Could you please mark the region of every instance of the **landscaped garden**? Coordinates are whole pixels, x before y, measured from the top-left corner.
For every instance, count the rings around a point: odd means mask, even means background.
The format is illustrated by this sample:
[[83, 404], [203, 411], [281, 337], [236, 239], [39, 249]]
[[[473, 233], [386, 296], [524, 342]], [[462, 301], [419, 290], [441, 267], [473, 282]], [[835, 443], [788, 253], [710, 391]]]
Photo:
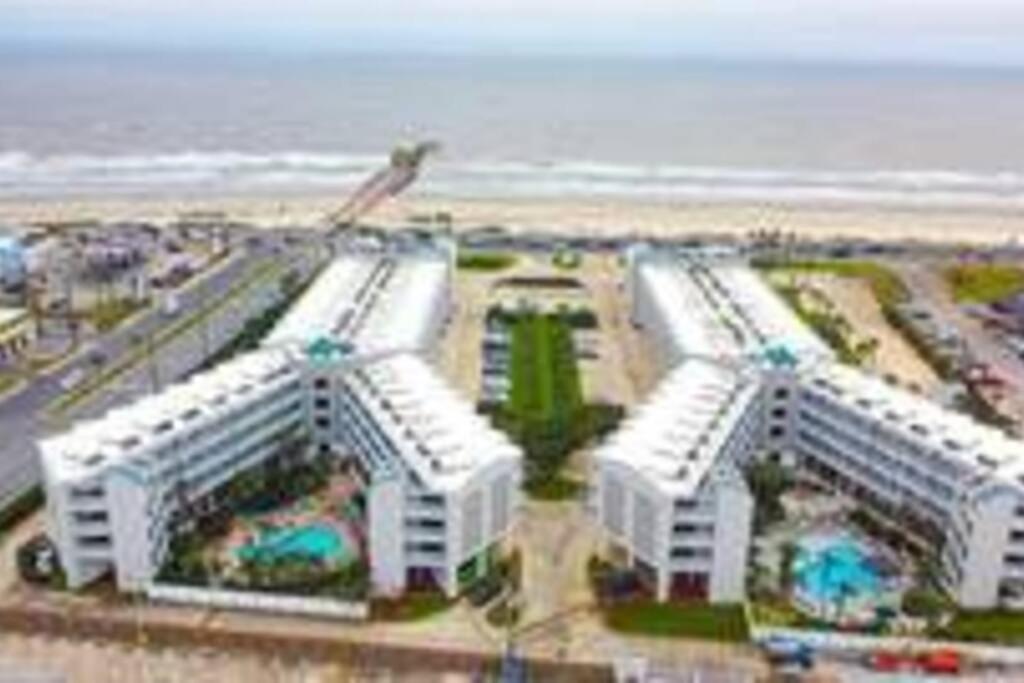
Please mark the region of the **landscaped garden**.
[[825, 627], [837, 625], [874, 632], [885, 631], [900, 613], [904, 597], [914, 585], [911, 557], [902, 544], [890, 545], [888, 535], [872, 534], [857, 523], [853, 504], [805, 481], [798, 481], [786, 467], [769, 459], [748, 466], [747, 478], [755, 500], [755, 549], [748, 584], [754, 618], [764, 625]]
[[846, 260], [836, 259], [806, 260], [784, 259], [757, 262], [755, 266], [767, 272], [814, 273], [829, 274], [841, 277], [859, 278], [866, 281], [883, 312], [905, 302], [910, 298], [906, 286], [897, 274], [881, 264], [871, 261]]
[[199, 516], [195, 527], [172, 538], [170, 556], [160, 573], [159, 580], [172, 583], [302, 595], [318, 595], [357, 599], [365, 598], [369, 588], [360, 498], [353, 482], [328, 459], [283, 461], [277, 457], [265, 465], [242, 473], [217, 492], [218, 511]]
[[785, 284], [776, 286], [777, 291], [801, 320], [818, 334], [836, 353], [839, 360], [849, 365], [860, 366], [869, 360], [877, 349], [878, 341], [873, 338], [858, 339], [848, 320], [836, 310], [831, 301], [823, 294], [812, 287]]
[[510, 385], [507, 400], [500, 404], [488, 407], [497, 426], [523, 447], [526, 457], [526, 489], [531, 495], [546, 499], [560, 499], [574, 495], [581, 485], [563, 474], [563, 467], [572, 451], [594, 438], [609, 432], [622, 416], [622, 407], [603, 404], [589, 404], [584, 401], [575, 345], [573, 337], [575, 326], [586, 327], [592, 322], [592, 316], [573, 312], [543, 313], [523, 311], [514, 313], [498, 313], [509, 338], [508, 374]]

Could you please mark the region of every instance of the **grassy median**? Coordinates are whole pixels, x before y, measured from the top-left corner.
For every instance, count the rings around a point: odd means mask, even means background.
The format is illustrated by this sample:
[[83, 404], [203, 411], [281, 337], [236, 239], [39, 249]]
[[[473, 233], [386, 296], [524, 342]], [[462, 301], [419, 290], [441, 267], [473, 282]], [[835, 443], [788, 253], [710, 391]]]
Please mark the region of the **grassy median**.
[[526, 458], [526, 489], [535, 499], [558, 500], [574, 496], [581, 490], [581, 484], [563, 474], [562, 469], [572, 451], [613, 428], [621, 418], [621, 406], [585, 403], [573, 339], [574, 325], [584, 325], [587, 316], [569, 314], [526, 312], [506, 315], [504, 321], [510, 342], [509, 376], [510, 389], [507, 401], [491, 409], [495, 423], [523, 448]]

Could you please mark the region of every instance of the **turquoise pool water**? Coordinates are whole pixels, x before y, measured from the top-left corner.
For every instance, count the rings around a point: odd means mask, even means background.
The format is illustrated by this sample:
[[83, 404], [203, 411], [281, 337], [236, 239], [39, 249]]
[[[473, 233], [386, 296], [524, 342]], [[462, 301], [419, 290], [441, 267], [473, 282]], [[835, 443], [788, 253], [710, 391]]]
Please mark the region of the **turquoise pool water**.
[[847, 537], [835, 537], [801, 545], [794, 563], [794, 576], [797, 588], [805, 598], [819, 605], [834, 605], [852, 599], [877, 596], [885, 589], [880, 571], [872, 559], [870, 552], [863, 544]]
[[344, 559], [350, 554], [344, 539], [336, 530], [326, 525], [310, 525], [303, 527], [277, 529], [265, 532], [257, 540], [238, 548], [237, 555], [243, 560], [266, 561], [270, 562], [282, 558], [299, 558], [334, 562]]

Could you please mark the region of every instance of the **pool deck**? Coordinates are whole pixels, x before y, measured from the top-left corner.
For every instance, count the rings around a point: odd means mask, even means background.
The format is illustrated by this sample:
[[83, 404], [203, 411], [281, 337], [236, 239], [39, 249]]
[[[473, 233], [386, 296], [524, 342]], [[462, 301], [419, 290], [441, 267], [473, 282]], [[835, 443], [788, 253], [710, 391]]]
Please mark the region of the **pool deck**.
[[218, 558], [226, 567], [237, 567], [245, 548], [259, 547], [261, 543], [267, 543], [267, 534], [292, 529], [298, 530], [314, 527], [329, 527], [338, 537], [345, 556], [351, 561], [367, 556], [365, 535], [358, 521], [352, 518], [346, 511], [358, 489], [351, 479], [341, 475], [334, 475], [324, 490], [279, 508], [258, 514], [240, 514], [236, 516], [227, 535], [216, 543], [215, 551]]
[[[843, 529], [824, 529], [808, 535], [797, 543], [800, 549], [794, 569], [796, 587], [792, 594], [796, 605], [807, 614], [829, 621], [871, 622], [877, 618], [877, 608], [895, 608], [899, 606], [903, 587], [897, 577], [888, 577], [878, 566], [878, 561], [885, 561], [884, 552], [872, 541]], [[834, 558], [835, 581], [829, 582], [821, 563]], [[848, 592], [839, 599], [844, 590]]]

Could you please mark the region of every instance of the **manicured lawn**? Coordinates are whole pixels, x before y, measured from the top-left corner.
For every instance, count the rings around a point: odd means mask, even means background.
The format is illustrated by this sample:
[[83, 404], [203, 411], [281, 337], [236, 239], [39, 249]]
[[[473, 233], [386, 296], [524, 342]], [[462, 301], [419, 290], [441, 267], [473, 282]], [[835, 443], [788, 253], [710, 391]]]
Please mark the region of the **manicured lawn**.
[[582, 389], [573, 347], [572, 330], [565, 320], [556, 315], [527, 314], [516, 319], [512, 327], [511, 360], [510, 367], [511, 379], [510, 408], [514, 414], [528, 420], [563, 422], [582, 406]]
[[581, 438], [586, 421], [586, 410], [583, 404], [581, 383], [572, 340], [572, 329], [566, 320], [556, 315], [528, 313], [515, 317], [510, 323], [511, 340], [509, 369], [510, 387], [508, 399], [501, 409], [502, 417], [500, 423], [523, 448], [527, 458], [527, 490], [549, 499], [565, 490], [555, 483], [560, 477], [560, 470], [571, 450]]
[[563, 476], [561, 470], [570, 453], [594, 438], [608, 434], [621, 420], [624, 412], [621, 406], [601, 403], [585, 404], [573, 337], [574, 327], [584, 328], [596, 323], [588, 310], [560, 313], [519, 312], [502, 314], [501, 322], [507, 331], [510, 344], [508, 370], [510, 388], [505, 402], [489, 409], [494, 424], [522, 447], [526, 458], [525, 487], [530, 495], [543, 500], [563, 500], [578, 493], [580, 484]]
[[949, 625], [938, 636], [959, 640], [1000, 643], [1018, 645], [1024, 645], [1024, 613], [1017, 613], [1006, 611], [961, 611], [956, 614]]
[[1013, 265], [973, 263], [974, 264], [959, 264], [945, 269], [944, 276], [951, 289], [954, 299], [961, 303], [992, 303], [1024, 291], [1024, 269]]
[[497, 252], [465, 252], [458, 255], [457, 263], [458, 269], [491, 272], [503, 270], [513, 266], [516, 262], [516, 257], [512, 254]]
[[415, 621], [422, 620], [440, 613], [449, 608], [453, 603], [441, 593], [428, 592], [430, 593], [410, 593], [396, 599], [388, 599], [374, 600], [371, 604], [372, 619], [387, 621]]
[[746, 642], [749, 638], [749, 628], [741, 605], [712, 605], [692, 603], [656, 603], [645, 600], [605, 606], [603, 610], [606, 625], [613, 630], [628, 634], [654, 636], [689, 638], [735, 642]]

